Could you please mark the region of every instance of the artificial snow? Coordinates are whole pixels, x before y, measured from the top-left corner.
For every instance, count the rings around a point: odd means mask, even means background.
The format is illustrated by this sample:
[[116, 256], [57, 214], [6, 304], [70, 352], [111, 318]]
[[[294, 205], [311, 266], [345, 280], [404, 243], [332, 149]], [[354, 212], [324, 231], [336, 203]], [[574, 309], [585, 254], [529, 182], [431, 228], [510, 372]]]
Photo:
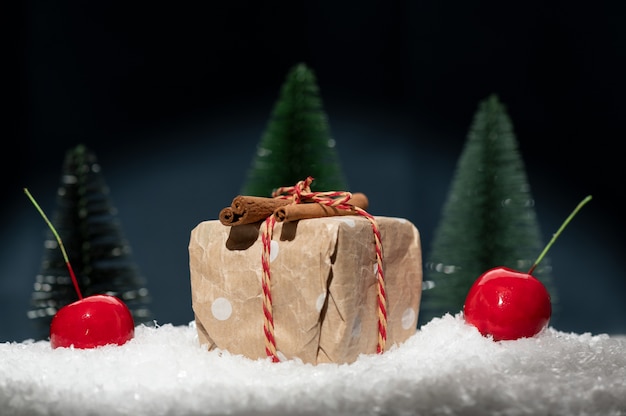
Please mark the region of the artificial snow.
[[296, 361], [273, 363], [268, 359], [254, 360], [217, 350], [211, 351], [200, 345], [193, 322], [186, 326], [163, 325], [154, 327], [137, 326], [134, 338], [123, 346], [105, 346], [94, 349], [52, 348], [48, 341], [0, 343], [0, 415], [151, 415], [427, 415], [626, 415], [626, 336], [618, 336], [565, 333], [549, 328], [533, 338], [496, 342], [482, 336], [459, 315], [433, 319], [401, 345], [392, 347], [382, 355], [362, 355], [352, 364], [306, 364]]

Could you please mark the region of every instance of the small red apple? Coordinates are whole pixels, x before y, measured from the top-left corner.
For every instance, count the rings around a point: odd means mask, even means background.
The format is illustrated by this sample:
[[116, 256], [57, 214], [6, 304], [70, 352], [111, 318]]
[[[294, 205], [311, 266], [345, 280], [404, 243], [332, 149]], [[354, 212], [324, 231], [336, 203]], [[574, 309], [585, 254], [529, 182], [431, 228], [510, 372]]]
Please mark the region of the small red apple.
[[474, 282], [467, 295], [463, 310], [465, 321], [475, 326], [484, 336], [491, 335], [495, 341], [504, 340], [512, 340], [536, 335], [548, 325], [552, 311], [550, 295], [544, 285], [536, 278], [529, 274], [515, 271], [505, 267], [496, 267], [485, 272]]
[[56, 230], [27, 188], [23, 188], [25, 193], [48, 225], [57, 240], [79, 300], [61, 308], [52, 319], [50, 327], [50, 341], [53, 348], [73, 346], [82, 349], [91, 348], [111, 344], [122, 345], [134, 337], [134, 321], [131, 313], [126, 304], [117, 297], [101, 294], [91, 296], [83, 298], [74, 272], [69, 260], [62, 241]]
[[545, 287], [532, 273], [563, 230], [577, 213], [593, 197], [587, 196], [573, 211], [554, 235], [527, 273], [520, 272], [504, 267], [498, 267], [490, 269], [479, 276], [470, 288], [463, 307], [463, 314], [465, 321], [473, 325], [485, 336], [491, 335], [495, 341], [506, 340], [513, 340], [526, 337], [531, 337], [542, 331], [549, 323], [552, 311], [551, 301], [549, 293]]
[[121, 345], [133, 338], [135, 325], [131, 314], [128, 308], [119, 298], [108, 295], [92, 295], [76, 301], [60, 309], [53, 318], [50, 327], [50, 341], [53, 348], [74, 346], [74, 348], [85, 349], [111, 344]]

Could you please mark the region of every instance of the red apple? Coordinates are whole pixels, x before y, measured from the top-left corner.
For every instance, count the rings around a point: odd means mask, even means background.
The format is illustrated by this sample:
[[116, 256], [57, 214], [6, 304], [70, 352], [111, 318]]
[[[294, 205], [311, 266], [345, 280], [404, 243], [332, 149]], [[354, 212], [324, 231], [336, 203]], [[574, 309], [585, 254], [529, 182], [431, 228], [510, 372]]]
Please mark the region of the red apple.
[[479, 276], [470, 288], [463, 307], [463, 313], [465, 321], [475, 326], [485, 336], [492, 336], [495, 341], [506, 340], [513, 340], [536, 335], [548, 325], [552, 311], [550, 295], [546, 288], [532, 273], [566, 226], [578, 212], [593, 197], [589, 195], [580, 202], [554, 235], [527, 273], [516, 271], [506, 267], [498, 267], [490, 269]]
[[50, 327], [50, 341], [53, 348], [73, 346], [82, 349], [91, 348], [111, 344], [122, 345], [134, 337], [134, 322], [131, 312], [123, 301], [116, 297], [102, 294], [94, 295], [84, 298], [81, 293], [76, 276], [70, 263], [62, 241], [55, 228], [27, 188], [23, 190], [49, 227], [57, 240], [79, 300], [61, 308], [52, 319]]
[[552, 311], [550, 295], [544, 285], [534, 276], [504, 267], [496, 267], [485, 272], [474, 282], [467, 295], [463, 310], [465, 321], [475, 326], [484, 336], [491, 335], [495, 341], [504, 340], [512, 340], [536, 335], [548, 325]]
[[73, 346], [80, 349], [93, 348], [110, 344], [122, 345], [133, 338], [135, 325], [131, 314], [128, 308], [119, 298], [108, 295], [91, 295], [65, 306], [58, 311], [52, 320], [50, 328], [50, 341], [53, 348]]

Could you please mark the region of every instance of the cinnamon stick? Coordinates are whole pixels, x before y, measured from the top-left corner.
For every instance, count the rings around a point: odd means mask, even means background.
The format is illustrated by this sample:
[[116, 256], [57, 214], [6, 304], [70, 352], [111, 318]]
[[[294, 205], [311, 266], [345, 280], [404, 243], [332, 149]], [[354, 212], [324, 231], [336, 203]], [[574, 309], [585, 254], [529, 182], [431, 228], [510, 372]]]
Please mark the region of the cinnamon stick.
[[219, 219], [222, 224], [228, 226], [233, 226], [254, 223], [263, 220], [273, 214], [276, 209], [282, 206], [290, 204], [293, 202], [289, 199], [271, 198], [239, 195], [233, 199], [231, 206], [221, 210], [219, 214]]
[[364, 193], [357, 192], [352, 194], [351, 198], [348, 202], [348, 204], [358, 207], [364, 210], [367, 210], [369, 206], [369, 201], [367, 197]]
[[[335, 216], [356, 215], [356, 209], [344, 209], [330, 206], [315, 202], [313, 203], [291, 204], [276, 208], [273, 214], [277, 222], [286, 222], [304, 219], [317, 218]], [[354, 193], [347, 203], [365, 210], [368, 208], [368, 200], [365, 194], [361, 193]]]

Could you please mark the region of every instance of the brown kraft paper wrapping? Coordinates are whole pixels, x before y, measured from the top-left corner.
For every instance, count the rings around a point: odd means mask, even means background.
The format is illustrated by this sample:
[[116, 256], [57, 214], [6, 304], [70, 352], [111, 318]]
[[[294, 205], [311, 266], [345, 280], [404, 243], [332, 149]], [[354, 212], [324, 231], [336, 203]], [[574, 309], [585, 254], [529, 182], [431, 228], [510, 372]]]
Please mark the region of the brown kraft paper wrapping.
[[[288, 223], [275, 223], [270, 257], [272, 302], [277, 355], [281, 360], [298, 359], [306, 363], [351, 363], [361, 354], [375, 353], [378, 339], [378, 309], [375, 243], [371, 223], [361, 215], [309, 219]], [[200, 343], [210, 350], [221, 349], [253, 359], [266, 358], [263, 314], [262, 273], [261, 262], [262, 248], [260, 223], [229, 227], [216, 220], [201, 222], [192, 231], [189, 245], [192, 304]], [[404, 341], [416, 332], [422, 285], [422, 262], [419, 232], [411, 222], [401, 218], [375, 217], [381, 235], [383, 248], [383, 267], [387, 300], [387, 349]]]

